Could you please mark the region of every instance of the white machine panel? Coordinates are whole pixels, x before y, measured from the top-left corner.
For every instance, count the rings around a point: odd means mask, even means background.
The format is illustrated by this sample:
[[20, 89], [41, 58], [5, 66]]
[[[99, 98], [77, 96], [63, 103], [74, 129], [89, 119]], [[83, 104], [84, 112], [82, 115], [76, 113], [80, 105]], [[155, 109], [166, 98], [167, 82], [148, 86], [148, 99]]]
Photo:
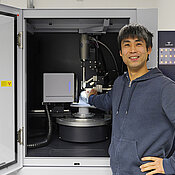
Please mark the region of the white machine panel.
[[[52, 175], [85, 175], [98, 175], [96, 174], [104, 175], [112, 175], [112, 172], [110, 167], [25, 167], [17, 173], [17, 175], [36, 175], [40, 174], [45, 175], [51, 174]], [[15, 175], [15, 174], [11, 174], [11, 175]]]
[[46, 102], [73, 102], [74, 100], [74, 74], [72, 73], [45, 73], [44, 76], [44, 87], [43, 101]]

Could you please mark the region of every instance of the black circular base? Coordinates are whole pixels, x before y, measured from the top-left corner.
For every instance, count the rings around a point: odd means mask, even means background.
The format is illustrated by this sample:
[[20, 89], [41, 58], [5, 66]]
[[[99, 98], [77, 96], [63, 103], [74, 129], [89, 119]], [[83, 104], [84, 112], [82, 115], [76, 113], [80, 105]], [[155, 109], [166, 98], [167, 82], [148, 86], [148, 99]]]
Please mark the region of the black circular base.
[[99, 126], [89, 127], [80, 127], [70, 126], [62, 125], [58, 124], [58, 132], [59, 138], [66, 141], [75, 142], [96, 142], [105, 140], [109, 138], [110, 128], [110, 124], [108, 125]]

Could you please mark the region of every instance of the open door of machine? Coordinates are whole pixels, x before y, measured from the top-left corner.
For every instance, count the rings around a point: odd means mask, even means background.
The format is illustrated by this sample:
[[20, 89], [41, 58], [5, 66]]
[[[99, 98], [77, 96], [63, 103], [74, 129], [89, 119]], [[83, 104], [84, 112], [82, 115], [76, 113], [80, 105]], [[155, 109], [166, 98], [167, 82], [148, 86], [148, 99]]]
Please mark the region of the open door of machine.
[[17, 45], [18, 35], [19, 31], [22, 31], [22, 11], [16, 8], [11, 7], [3, 5], [0, 5], [0, 175], [5, 175], [17, 170], [22, 167], [22, 142], [21, 138], [22, 124], [22, 107], [21, 103], [22, 99], [22, 85], [20, 73], [21, 65], [20, 61], [22, 56], [22, 49]]

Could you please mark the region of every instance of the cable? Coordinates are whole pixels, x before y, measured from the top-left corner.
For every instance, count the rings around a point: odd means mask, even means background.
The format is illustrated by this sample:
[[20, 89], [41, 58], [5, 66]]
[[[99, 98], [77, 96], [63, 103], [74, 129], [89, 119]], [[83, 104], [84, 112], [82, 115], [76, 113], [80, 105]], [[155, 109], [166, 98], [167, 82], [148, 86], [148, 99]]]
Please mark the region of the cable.
[[109, 48], [103, 43], [101, 41], [97, 40], [93, 37], [91, 37], [89, 38], [97, 43], [101, 44], [102, 45], [108, 50], [112, 57], [113, 61], [115, 65], [118, 76], [119, 76], [119, 71], [116, 60], [113, 54]]
[[52, 123], [50, 115], [47, 104], [45, 104], [47, 117], [48, 119], [48, 134], [46, 138], [44, 138], [46, 139], [42, 141], [37, 143], [28, 144], [27, 147], [28, 148], [32, 149], [36, 148], [40, 148], [41, 147], [46, 146], [50, 143], [52, 134]]

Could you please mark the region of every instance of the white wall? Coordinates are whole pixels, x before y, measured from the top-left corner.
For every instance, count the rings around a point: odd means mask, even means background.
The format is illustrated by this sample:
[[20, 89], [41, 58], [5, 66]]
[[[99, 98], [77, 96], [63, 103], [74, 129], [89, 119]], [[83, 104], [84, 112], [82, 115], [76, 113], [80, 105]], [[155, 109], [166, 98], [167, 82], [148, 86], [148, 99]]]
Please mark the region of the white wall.
[[158, 29], [161, 30], [175, 30], [175, 19], [174, 21], [175, 17], [175, 0], [158, 0], [157, 6], [159, 10], [158, 19]]
[[66, 7], [73, 8], [81, 7], [86, 8], [110, 8], [127, 7], [155, 7], [157, 3], [155, 2], [158, 0], [146, 0], [148, 1], [142, 0], [34, 0], [34, 3], [36, 7], [43, 8], [49, 7], [50, 8], [60, 7], [62, 8]]
[[[175, 16], [175, 9], [174, 11], [175, 4], [175, 0], [33, 0], [35, 8], [158, 8], [158, 29], [161, 30], [175, 30], [175, 24], [174, 20]], [[8, 5], [10, 5], [21, 8], [27, 8], [27, 0], [0, 0], [0, 3]]]
[[27, 0], [0, 0], [0, 3], [6, 5], [13, 6], [19, 8], [27, 8]]
[[[148, 1], [142, 0], [33, 0], [34, 4], [36, 8], [107, 8], [105, 7], [109, 8], [134, 7], [134, 8], [139, 7], [146, 8], [157, 7], [157, 0], [146, 0]], [[27, 0], [0, 0], [1, 3], [4, 4], [13, 6], [21, 8], [27, 8]]]

